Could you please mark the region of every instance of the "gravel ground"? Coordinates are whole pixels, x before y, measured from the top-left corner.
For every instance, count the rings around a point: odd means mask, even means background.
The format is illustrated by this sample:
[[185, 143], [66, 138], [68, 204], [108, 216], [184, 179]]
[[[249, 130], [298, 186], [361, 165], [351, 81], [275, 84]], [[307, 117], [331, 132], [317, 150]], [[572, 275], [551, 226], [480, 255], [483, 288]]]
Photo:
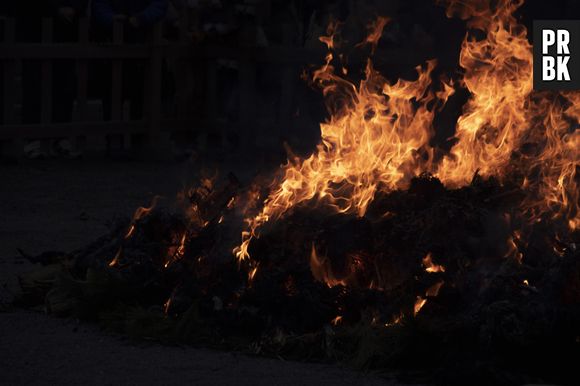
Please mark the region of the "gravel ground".
[[[180, 384], [213, 385], [217, 384], [256, 385], [397, 385], [390, 377], [364, 374], [334, 366], [281, 361], [188, 347], [175, 347], [129, 342], [120, 337], [107, 335], [94, 326], [50, 317], [38, 312], [11, 309], [0, 314], [0, 384], [12, 385], [27, 384], [63, 385], [68, 384]], [[118, 215], [129, 215], [139, 206], [148, 204], [155, 195], [174, 197], [176, 191], [188, 181], [192, 168], [184, 164], [160, 163], [65, 161], [35, 161], [17, 165], [0, 165], [1, 184], [0, 193], [0, 302], [5, 302], [18, 292], [16, 274], [30, 269], [32, 265], [16, 257], [16, 247], [33, 254], [48, 250], [69, 250], [80, 247], [105, 232], [107, 221]]]

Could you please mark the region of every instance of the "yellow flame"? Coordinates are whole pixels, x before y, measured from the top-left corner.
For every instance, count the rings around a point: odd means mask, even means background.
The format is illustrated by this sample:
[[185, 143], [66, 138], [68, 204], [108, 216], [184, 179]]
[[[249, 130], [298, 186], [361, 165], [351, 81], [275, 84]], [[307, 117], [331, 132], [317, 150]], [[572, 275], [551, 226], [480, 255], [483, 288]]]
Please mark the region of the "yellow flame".
[[414, 306], [414, 315], [415, 317], [426, 303], [427, 301], [427, 299], [420, 296], [417, 296]]
[[403, 313], [401, 313], [396, 316], [395, 316], [391, 322], [387, 323], [385, 323], [385, 327], [391, 327], [397, 325], [401, 323], [403, 319]]
[[[126, 240], [132, 237], [135, 230], [135, 226], [136, 222], [148, 215], [156, 206], [160, 196], [155, 196], [152, 201], [150, 207], [140, 207], [135, 211], [128, 229], [124, 236], [125, 241]], [[117, 265], [122, 253], [122, 247], [120, 247], [114, 258], [109, 263], [109, 268]]]
[[428, 143], [432, 133], [433, 108], [428, 106], [436, 97], [428, 89], [435, 62], [430, 60], [425, 67], [417, 67], [418, 79], [414, 81], [400, 80], [392, 84], [375, 71], [369, 61], [366, 70], [366, 78], [357, 86], [334, 74], [334, 68], [329, 64], [316, 72], [314, 78], [322, 87], [330, 105], [331, 118], [321, 125], [322, 140], [314, 154], [303, 160], [293, 156], [282, 169], [283, 177], [266, 200], [262, 211], [254, 217], [249, 219], [250, 229], [242, 234], [242, 244], [233, 251], [239, 260], [247, 260], [249, 243], [257, 234], [257, 230], [268, 221], [277, 220], [291, 208], [303, 202], [315, 199], [320, 201], [339, 213], [355, 213], [363, 217], [377, 190], [389, 190], [406, 186], [412, 177], [427, 167], [431, 160], [431, 153], [428, 149]]
[[109, 267], [113, 267], [117, 265], [118, 265], [119, 260], [122, 253], [122, 247], [120, 247], [117, 252], [113, 259], [108, 265]]
[[457, 124], [456, 136], [459, 141], [453, 148], [450, 156], [444, 159], [438, 170], [438, 175], [443, 182], [453, 187], [468, 184], [476, 172], [483, 176], [496, 175], [508, 165], [513, 150], [521, 145], [526, 130], [529, 126], [529, 116], [526, 112], [526, 98], [532, 90], [532, 72], [533, 64], [531, 46], [527, 40], [525, 28], [521, 28], [512, 13], [521, 5], [521, 1], [499, 1], [497, 7], [492, 7], [488, 0], [450, 0], [448, 16], [459, 10], [463, 18], [469, 18], [468, 27], [479, 29], [486, 33], [486, 38], [479, 40], [466, 36], [463, 42], [460, 57], [460, 65], [465, 70], [463, 81], [471, 95]]
[[428, 297], [436, 297], [444, 283], [443, 279], [430, 287], [426, 290], [425, 297], [419, 296], [417, 296], [414, 306], [414, 315], [415, 317], [427, 302]]
[[[411, 177], [423, 172], [433, 172], [448, 187], [459, 187], [470, 183], [476, 174], [486, 177], [495, 176], [501, 181], [519, 181], [528, 195], [521, 206], [532, 224], [546, 219], [559, 221], [572, 231], [580, 227], [580, 197], [577, 171], [580, 164], [580, 132], [577, 128], [580, 121], [580, 92], [533, 92], [533, 72], [532, 47], [528, 41], [526, 28], [513, 16], [524, 0], [439, 0], [447, 5], [447, 16], [458, 15], [467, 21], [469, 28], [479, 30], [483, 38], [473, 38], [469, 33], [463, 41], [459, 62], [464, 74], [460, 82], [471, 94], [456, 125], [456, 143], [449, 154], [433, 165], [433, 148], [429, 145], [434, 115], [454, 93], [455, 87], [451, 80], [443, 81], [439, 91], [433, 92], [431, 86], [431, 74], [435, 66], [434, 60], [417, 69], [417, 80], [390, 82], [375, 71], [370, 60], [366, 67], [364, 79], [356, 84], [343, 77], [333, 66], [339, 23], [328, 26], [327, 35], [320, 39], [329, 49], [324, 65], [313, 74], [313, 81], [323, 89], [330, 116], [321, 126], [321, 141], [310, 156], [302, 158], [291, 155], [281, 170], [281, 177], [275, 180], [260, 212], [246, 218], [248, 226], [234, 252], [240, 262], [250, 259], [249, 245], [266, 223], [278, 220], [293, 208], [306, 202], [315, 202], [337, 212], [364, 216], [376, 193], [407, 187]], [[347, 283], [334, 277], [327, 259], [321, 259], [313, 248], [309, 261], [315, 278], [332, 286]], [[386, 21], [378, 20], [365, 42], [375, 46]], [[510, 255], [521, 262], [522, 256], [518, 249], [519, 235], [507, 240]], [[444, 267], [424, 262], [427, 272], [444, 272]], [[416, 307], [418, 312], [425, 302], [421, 300]]]
[[257, 262], [250, 270], [248, 274], [248, 283], [251, 284], [255, 278], [256, 275], [258, 271], [259, 265]]
[[330, 288], [340, 285], [344, 286], [347, 284], [346, 280], [340, 280], [335, 277], [332, 271], [332, 268], [327, 258], [318, 256], [315, 245], [313, 244], [311, 249], [310, 262], [311, 271], [315, 279], [320, 282], [325, 283]]
[[430, 273], [445, 272], [445, 268], [441, 265], [434, 264], [432, 261], [432, 257], [431, 253], [429, 253], [423, 258], [422, 263], [425, 268], [425, 271]]
[[[523, 205], [533, 223], [545, 218], [552, 220], [562, 219], [571, 231], [579, 228], [580, 218], [577, 170], [580, 164], [580, 131], [576, 128], [580, 120], [580, 95], [579, 91], [551, 92], [533, 91], [533, 61], [532, 48], [528, 41], [526, 28], [514, 18], [514, 11], [523, 4], [523, 0], [501, 0], [492, 2], [488, 0], [442, 0], [448, 7], [448, 16], [457, 15], [468, 20], [468, 27], [485, 32], [485, 39], [475, 39], [468, 36], [464, 39], [460, 56], [460, 64], [465, 71], [463, 82], [471, 95], [457, 124], [456, 133], [457, 143], [448, 157], [439, 165], [437, 175], [447, 186], [460, 186], [468, 183], [476, 172], [483, 176], [495, 176], [501, 179], [518, 174], [523, 176], [521, 185], [529, 194]], [[531, 152], [520, 150], [524, 144], [534, 144], [536, 149]]]

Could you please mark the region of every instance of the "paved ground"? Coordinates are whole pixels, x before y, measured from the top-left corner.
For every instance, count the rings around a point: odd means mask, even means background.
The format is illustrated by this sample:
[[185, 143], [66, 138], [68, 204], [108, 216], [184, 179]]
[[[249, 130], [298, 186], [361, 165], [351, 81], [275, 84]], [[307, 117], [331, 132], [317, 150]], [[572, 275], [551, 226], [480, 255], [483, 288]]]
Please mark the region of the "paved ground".
[[[155, 344], [137, 344], [128, 342], [119, 337], [109, 336], [90, 325], [78, 325], [74, 320], [62, 320], [29, 311], [12, 310], [0, 314], [0, 384], [14, 385], [25, 384], [100, 384], [185, 384], [208, 385], [225, 384], [246, 385], [364, 385], [397, 384], [383, 376], [362, 374], [335, 366], [289, 362], [193, 348], [168, 347]], [[185, 164], [168, 163], [164, 164], [121, 162], [92, 163], [87, 161], [35, 161], [16, 166], [0, 165], [0, 299], [5, 300], [17, 291], [16, 274], [32, 267], [16, 257], [16, 248], [22, 248], [32, 254], [48, 250], [69, 250], [80, 247], [106, 231], [106, 222], [119, 214], [131, 214], [137, 206], [147, 204], [157, 194], [173, 197], [178, 188], [191, 179], [192, 167]]]

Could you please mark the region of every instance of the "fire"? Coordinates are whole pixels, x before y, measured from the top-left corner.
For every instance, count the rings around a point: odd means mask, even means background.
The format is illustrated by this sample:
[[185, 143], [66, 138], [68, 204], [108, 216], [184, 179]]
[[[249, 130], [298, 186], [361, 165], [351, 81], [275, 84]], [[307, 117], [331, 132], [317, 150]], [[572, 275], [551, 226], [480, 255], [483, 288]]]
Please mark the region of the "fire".
[[[469, 29], [481, 31], [477, 39], [467, 34], [462, 44], [459, 63], [463, 70], [462, 80], [444, 79], [437, 91], [433, 91], [431, 75], [436, 65], [434, 59], [417, 68], [417, 79], [391, 82], [376, 71], [369, 59], [362, 80], [356, 84], [344, 77], [349, 72], [335, 66], [340, 23], [332, 23], [321, 40], [329, 49], [324, 65], [313, 73], [313, 82], [321, 88], [327, 102], [329, 117], [321, 126], [321, 141], [311, 155], [302, 159], [289, 153], [288, 160], [272, 183], [269, 195], [262, 200], [263, 208], [246, 215], [247, 228], [243, 231], [241, 244], [233, 250], [238, 261], [255, 270], [249, 251], [250, 243], [267, 223], [277, 221], [294, 208], [308, 202], [338, 213], [364, 217], [377, 192], [406, 188], [412, 177], [424, 172], [433, 173], [448, 189], [469, 185], [475, 175], [498, 178], [500, 182], [517, 183], [527, 195], [520, 209], [529, 225], [544, 221], [556, 221], [572, 232], [580, 227], [580, 200], [577, 171], [580, 164], [580, 92], [537, 92], [533, 90], [533, 68], [532, 47], [528, 41], [526, 28], [517, 21], [514, 14], [524, 0], [441, 0], [447, 7], [448, 17], [457, 15], [466, 20]], [[430, 144], [434, 116], [454, 93], [458, 86], [466, 88], [470, 96], [456, 125], [455, 144], [448, 155], [434, 160], [434, 149]], [[329, 258], [320, 256], [313, 244], [310, 255], [310, 268], [315, 279], [329, 286], [352, 285], [354, 277], [335, 277]], [[521, 263], [523, 258], [520, 248], [527, 243], [519, 228], [507, 241], [508, 255]], [[373, 53], [388, 19], [382, 18], [371, 25], [369, 35], [361, 45], [371, 44]], [[431, 297], [436, 296], [443, 284], [441, 280], [427, 290], [425, 296], [418, 296], [414, 306], [415, 316]], [[445, 267], [434, 263], [429, 252], [421, 262], [428, 273], [445, 272]]]
[[[460, 186], [469, 183], [475, 173], [485, 176], [495, 176], [501, 179], [513, 176], [514, 170], [523, 175], [521, 187], [530, 193], [523, 206], [532, 221], [540, 220], [545, 214], [550, 220], [563, 219], [570, 230], [578, 229], [580, 222], [577, 168], [580, 163], [580, 132], [573, 128], [580, 121], [580, 92], [533, 92], [533, 62], [532, 47], [528, 41], [526, 28], [514, 18], [514, 11], [523, 4], [523, 0], [492, 2], [488, 0], [446, 0], [448, 16], [458, 15], [468, 21], [468, 27], [482, 31], [485, 35], [484, 40], [467, 37], [463, 41], [459, 64], [465, 71], [463, 83], [472, 95], [457, 123], [456, 136], [458, 142], [438, 167], [437, 175], [447, 186]], [[531, 152], [523, 150], [524, 146], [534, 144], [536, 150]]]
[[167, 315], [172, 302], [172, 297], [169, 297], [165, 303], [164, 302], [163, 308], [164, 314], [166, 314]]
[[[329, 52], [325, 66], [314, 72], [313, 81], [321, 87], [326, 98], [330, 116], [327, 122], [321, 124], [321, 142], [311, 156], [305, 159], [292, 156], [282, 168], [283, 177], [275, 184], [260, 213], [248, 221], [250, 229], [242, 234], [242, 244], [233, 251], [240, 261], [249, 258], [248, 247], [252, 238], [258, 236], [258, 229], [267, 222], [277, 220], [293, 207], [307, 201], [316, 200], [340, 213], [355, 213], [362, 217], [377, 191], [405, 187], [412, 177], [430, 167], [432, 153], [428, 143], [432, 135], [432, 124], [435, 108], [443, 103], [429, 88], [431, 84], [431, 74], [436, 65], [435, 61], [430, 61], [424, 66], [417, 67], [417, 79], [413, 81], [402, 80], [392, 83], [374, 70], [371, 61], [367, 63], [364, 79], [357, 85], [335, 73], [332, 52]], [[321, 38], [331, 50], [334, 46], [335, 25], [328, 30], [332, 35]], [[449, 93], [437, 94], [447, 97]]]
[[[155, 196], [152, 201], [151, 205], [148, 207], [139, 207], [135, 212], [132, 219], [132, 223], [130, 228], [130, 232], [133, 232], [134, 228], [134, 224], [146, 216], [156, 207], [160, 197], [159, 196]], [[130, 236], [125, 236], [127, 238]], [[128, 234], [129, 235], [129, 231]]]
[[385, 323], [385, 327], [391, 327], [400, 324], [402, 321], [404, 316], [403, 313], [401, 313], [394, 317], [392, 321], [388, 323]]
[[[140, 207], [135, 211], [128, 229], [124, 237], [125, 241], [133, 236], [135, 230], [135, 226], [137, 222], [149, 214], [156, 206], [159, 200], [159, 196], [155, 196], [152, 201], [151, 205], [148, 207]], [[113, 267], [117, 265], [120, 258], [122, 254], [122, 246], [121, 246], [115, 256], [108, 265], [109, 267]]]
[[439, 293], [440, 290], [444, 283], [444, 281], [442, 280], [430, 286], [427, 290], [424, 297], [420, 296], [417, 296], [414, 306], [414, 316], [416, 316], [423, 307], [426, 304], [429, 297], [436, 297]]
[[187, 232], [184, 232], [180, 238], [180, 240], [178, 246], [176, 247], [169, 248], [169, 250], [168, 257], [164, 265], [164, 268], [168, 268], [172, 263], [182, 258], [185, 252], [185, 246], [187, 239]]
[[258, 271], [259, 266], [260, 265], [256, 263], [249, 271], [248, 276], [248, 282], [250, 285], [253, 281]]
[[519, 250], [518, 245], [517, 245], [515, 236], [510, 236], [507, 241], [507, 246], [508, 250], [504, 256], [505, 258], [513, 257], [517, 262], [521, 264], [523, 259], [523, 255]]
[[335, 317], [331, 322], [332, 325], [337, 326], [341, 322], [343, 317], [339, 315]]
[[340, 24], [337, 20], [330, 22], [327, 28], [327, 36], [323, 36], [319, 37], [319, 41], [323, 43], [327, 46], [329, 50], [331, 50], [335, 48], [335, 38], [338, 33], [339, 27], [340, 29]]
[[117, 265], [122, 254], [122, 245], [118, 250], [116, 254], [109, 264], [108, 263], [109, 267], [113, 267]]
[[444, 281], [442, 280], [429, 287], [428, 290], [426, 292], [426, 296], [429, 297], [436, 297], [439, 293], [440, 290], [444, 283]]
[[445, 183], [452, 186], [459, 186], [468, 184], [476, 172], [483, 176], [496, 175], [508, 166], [513, 151], [521, 145], [530, 124], [526, 106], [527, 97], [532, 90], [533, 82], [532, 74], [533, 62], [531, 47], [526, 36], [526, 31], [515, 19], [513, 12], [521, 5], [522, 1], [499, 1], [495, 8], [487, 1], [478, 1], [470, 0], [460, 1], [450, 0], [447, 14], [450, 18], [454, 13], [459, 12], [462, 18], [468, 18], [468, 27], [486, 32], [486, 38], [481, 40], [466, 36], [463, 42], [460, 57], [460, 65], [465, 71], [463, 81], [472, 96], [464, 107], [464, 112], [457, 122], [456, 135], [458, 142], [453, 148], [450, 156], [444, 159], [438, 170], [438, 177]]
[[441, 265], [434, 264], [432, 261], [432, 257], [431, 253], [429, 253], [423, 258], [422, 263], [425, 268], [425, 271], [430, 273], [445, 272], [445, 268]]
[[414, 315], [415, 317], [426, 303], [427, 301], [427, 299], [420, 296], [417, 296], [414, 306]]
[[[573, 231], [580, 228], [580, 198], [578, 182], [579, 178], [577, 172], [580, 165], [580, 130], [571, 128], [570, 119], [576, 127], [580, 121], [580, 93], [566, 92], [559, 96], [555, 96], [549, 99], [541, 99], [535, 107], [539, 115], [543, 113], [545, 117], [538, 128], [536, 141], [544, 144], [543, 150], [533, 159], [529, 159], [530, 175], [533, 170], [539, 170], [539, 176], [536, 180], [534, 188], [536, 195], [529, 197], [526, 203], [529, 211], [536, 216], [540, 216], [545, 213], [550, 220], [563, 220], [569, 229]], [[561, 100], [562, 105], [556, 101]]]
[[318, 256], [315, 245], [313, 244], [311, 249], [310, 262], [311, 271], [315, 279], [320, 282], [325, 283], [330, 287], [333, 287], [339, 285], [343, 285], [343, 286], [347, 284], [345, 280], [340, 280], [335, 277], [332, 271], [332, 268], [327, 258]]
[[385, 26], [390, 22], [391, 18], [379, 16], [377, 19], [368, 26], [369, 33], [366, 39], [360, 45], [368, 44], [371, 45], [373, 55], [381, 37]]
[[[580, 223], [578, 177], [580, 133], [576, 128], [580, 120], [580, 93], [566, 92], [558, 93], [534, 92], [532, 88], [532, 55], [525, 28], [518, 23], [513, 14], [523, 1], [492, 1], [448, 0], [450, 15], [458, 12], [474, 28], [483, 31], [483, 39], [464, 38], [460, 59], [464, 74], [461, 80], [444, 79], [436, 92], [432, 86], [432, 74], [436, 64], [434, 60], [418, 67], [416, 80], [390, 81], [377, 72], [368, 60], [363, 80], [356, 84], [345, 78], [348, 71], [335, 69], [338, 23], [330, 25], [327, 36], [320, 39], [329, 49], [325, 64], [313, 74], [313, 81], [321, 87], [328, 103], [329, 117], [321, 126], [321, 140], [312, 154], [303, 159], [291, 154], [264, 199], [260, 186], [255, 186], [244, 195], [228, 198], [226, 207], [244, 215], [247, 226], [242, 233], [242, 242], [234, 251], [249, 288], [268, 273], [269, 266], [250, 259], [250, 244], [267, 223], [278, 221], [294, 208], [309, 203], [335, 213], [364, 216], [377, 193], [406, 188], [412, 177], [424, 172], [432, 172], [448, 187], [461, 187], [469, 184], [475, 175], [498, 178], [503, 183], [516, 183], [527, 195], [520, 209], [526, 224], [500, 241], [506, 243], [506, 257], [523, 263], [522, 246], [526, 246], [526, 226], [550, 220], [564, 225], [566, 231], [579, 229]], [[336, 260], [313, 242], [310, 252], [304, 251], [313, 279], [334, 290], [328, 293], [349, 293], [349, 289], [336, 286], [356, 288], [361, 282], [377, 296], [390, 295], [385, 282], [393, 277], [394, 289], [410, 287], [398, 284], [396, 275], [382, 275], [391, 262], [380, 257], [398, 253], [397, 249], [380, 252], [366, 260], [371, 252], [346, 250], [344, 260]], [[435, 150], [431, 145], [434, 116], [455, 92], [459, 85], [466, 88], [471, 95], [457, 124], [454, 145], [448, 155], [434, 158]], [[420, 260], [426, 273], [417, 277], [429, 283], [405, 305], [403, 311], [384, 327], [400, 324], [404, 317], [417, 316], [428, 302], [439, 295], [446, 282], [441, 279], [447, 268], [435, 262], [431, 251]], [[163, 262], [165, 269], [185, 255], [188, 237], [194, 237], [195, 230], [180, 230], [171, 235], [171, 244]], [[189, 226], [206, 227], [212, 222], [229, 224], [226, 210], [208, 216], [203, 205], [191, 202]], [[139, 232], [138, 222], [152, 211], [156, 204], [155, 199], [150, 208], [138, 208], [123, 238], [127, 240]], [[388, 19], [382, 17], [372, 25], [370, 35], [363, 43], [371, 45], [373, 53]], [[213, 181], [207, 178], [195, 192], [201, 202], [213, 193]], [[553, 253], [563, 257], [569, 245], [556, 234]], [[289, 276], [282, 286], [288, 296], [299, 295], [293, 277]], [[128, 243], [121, 246], [109, 266], [117, 266]], [[166, 314], [175, 307], [173, 295], [162, 306]], [[336, 326], [349, 320], [337, 315], [329, 323]], [[384, 321], [382, 310], [372, 318], [372, 325]], [[517, 224], [517, 214], [505, 217], [505, 224]], [[521, 282], [527, 293], [536, 290], [526, 279]], [[455, 265], [446, 264], [448, 269], [454, 272]], [[346, 313], [343, 308], [331, 315]], [[412, 267], [410, 272], [416, 272], [421, 267]]]

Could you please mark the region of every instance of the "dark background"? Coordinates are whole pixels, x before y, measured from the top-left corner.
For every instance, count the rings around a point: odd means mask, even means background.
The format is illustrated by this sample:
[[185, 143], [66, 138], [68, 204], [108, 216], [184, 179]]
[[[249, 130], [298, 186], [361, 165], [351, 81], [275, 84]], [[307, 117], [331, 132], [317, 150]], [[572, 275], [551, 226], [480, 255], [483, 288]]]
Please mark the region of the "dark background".
[[[331, 19], [343, 21], [340, 51], [347, 60], [350, 79], [357, 82], [370, 50], [354, 48], [366, 36], [368, 24], [380, 14], [391, 17], [373, 59], [375, 67], [389, 79], [415, 77], [414, 67], [432, 58], [439, 60], [434, 78], [444, 75], [456, 79], [462, 71], [457, 66], [461, 42], [466, 33], [464, 21], [446, 18], [443, 7], [430, 0], [390, 1], [238, 0], [234, 1], [186, 0], [53, 0], [40, 3], [25, 0], [1, 3], [0, 14], [4, 16], [0, 33], [5, 43], [1, 62], [0, 121], [7, 127], [1, 137], [3, 158], [14, 155], [35, 158], [88, 155], [92, 153], [134, 156], [137, 148], [140, 158], [186, 158], [193, 152], [228, 155], [250, 149], [273, 153], [277, 162], [285, 158], [281, 143], [288, 142], [298, 153], [308, 153], [319, 139], [318, 124], [327, 117], [321, 94], [300, 77], [323, 62], [325, 49], [318, 39]], [[547, 1], [530, 0], [517, 12], [532, 38], [533, 19], [571, 19], [580, 12], [580, 4], [569, 0]], [[435, 122], [437, 134], [433, 142], [445, 148], [466, 95], [460, 90]], [[152, 47], [160, 47], [158, 62], [154, 58]], [[113, 56], [111, 45], [122, 46]], [[13, 29], [6, 25], [15, 18]], [[158, 149], [143, 148], [145, 143]], [[42, 24], [51, 18], [51, 26]]]
[[[301, 73], [323, 63], [325, 48], [318, 40], [331, 16], [345, 21], [343, 51], [352, 54], [349, 75], [355, 81], [359, 76], [367, 51], [351, 48], [365, 37], [367, 23], [378, 15], [392, 16], [372, 61], [388, 79], [413, 78], [415, 66], [435, 57], [439, 61], [436, 75], [459, 76], [458, 55], [466, 30], [462, 20], [445, 18], [444, 9], [427, 0], [374, 1], [274, 0], [266, 2], [222, 1], [220, 6], [202, 2], [162, 2], [162, 13], [151, 13], [134, 26], [127, 18], [121, 21], [124, 38], [119, 47], [112, 44], [114, 31], [106, 16], [97, 20], [88, 3], [80, 1], [1, 1], [0, 5], [2, 19], [0, 56], [0, 260], [0, 383], [14, 384], [119, 383], [151, 383], [178, 384], [188, 380], [201, 384], [383, 384], [387, 381], [326, 366], [282, 362], [193, 349], [144, 345], [136, 347], [73, 321], [61, 321], [33, 312], [10, 308], [10, 302], [18, 293], [17, 275], [33, 267], [16, 253], [18, 247], [33, 255], [48, 250], [75, 250], [106, 232], [110, 220], [119, 215], [130, 216], [138, 206], [148, 205], [156, 194], [173, 201], [177, 191], [194, 183], [201, 169], [234, 171], [245, 184], [258, 173], [274, 169], [285, 159], [284, 140], [297, 152], [307, 154], [319, 140], [318, 124], [327, 117], [320, 91], [312, 88], [300, 78]], [[518, 13], [530, 32], [533, 19], [580, 19], [580, 4], [576, 1], [536, 1], [527, 1]], [[468, 93], [460, 89], [437, 118], [435, 142], [445, 148]], [[118, 12], [131, 16], [141, 13], [151, 1], [118, 1]], [[161, 40], [151, 46], [154, 21], [162, 24]], [[53, 17], [52, 34], [42, 34], [42, 17]], [[68, 21], [59, 10], [65, 5], [76, 10]], [[86, 37], [79, 33], [83, 15], [88, 24]], [[87, 58], [104, 52], [116, 58]], [[10, 18], [16, 18], [14, 30], [8, 27]], [[154, 55], [161, 46], [162, 60]]]

